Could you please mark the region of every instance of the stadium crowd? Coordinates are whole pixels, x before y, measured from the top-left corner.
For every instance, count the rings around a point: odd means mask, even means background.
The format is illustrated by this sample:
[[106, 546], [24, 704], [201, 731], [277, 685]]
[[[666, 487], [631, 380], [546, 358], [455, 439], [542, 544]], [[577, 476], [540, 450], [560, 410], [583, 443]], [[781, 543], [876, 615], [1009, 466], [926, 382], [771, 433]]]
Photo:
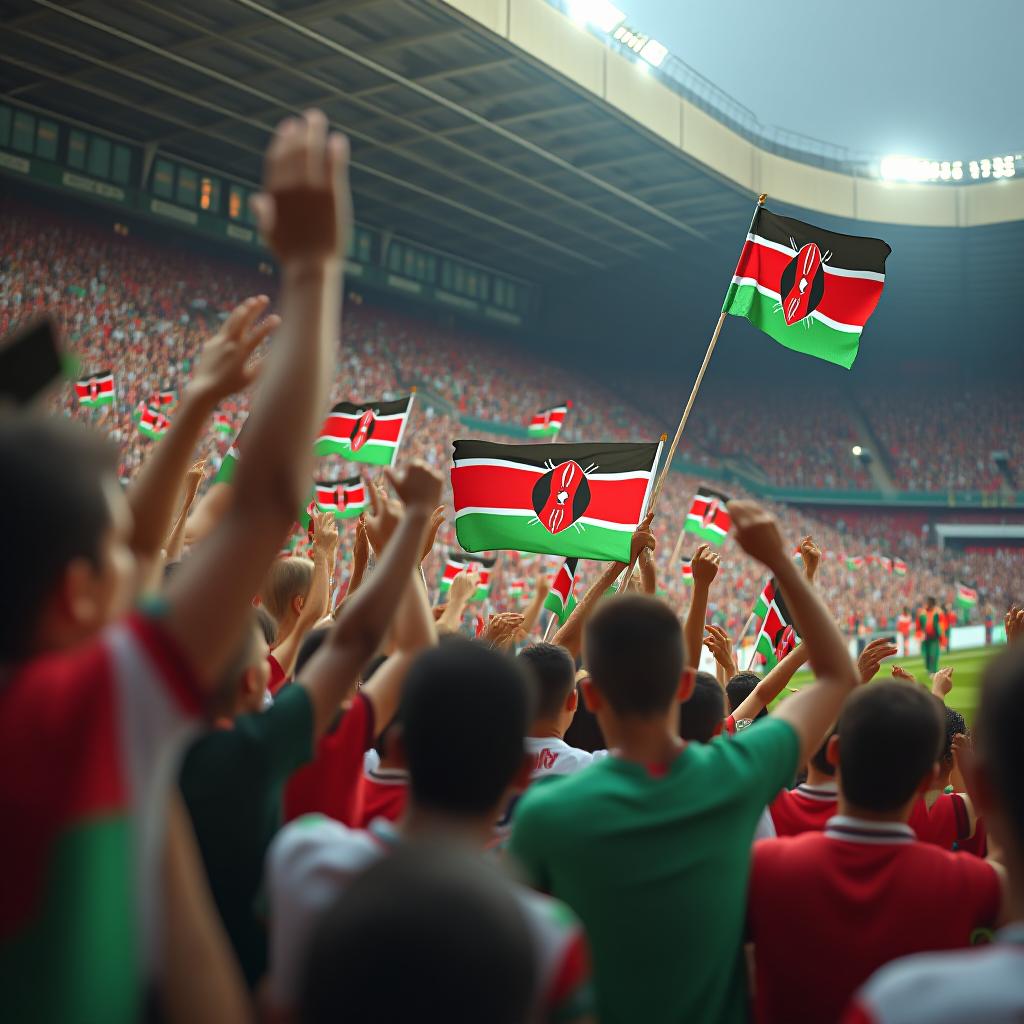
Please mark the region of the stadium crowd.
[[[524, 611], [467, 616], [479, 580], [463, 570], [433, 609], [425, 579], [447, 545], [444, 447], [459, 419], [436, 409], [370, 490], [370, 508], [342, 541], [333, 512], [312, 513], [308, 558], [279, 556], [315, 474], [312, 446], [331, 401], [404, 389], [415, 370], [417, 328], [342, 305], [341, 259], [351, 222], [347, 144], [317, 111], [282, 122], [269, 145], [255, 213], [281, 271], [275, 306], [244, 276], [30, 216], [0, 240], [4, 329], [49, 308], [82, 356], [117, 375], [118, 404], [84, 418], [62, 398], [56, 408], [0, 409], [1, 527], [9, 542], [0, 626], [0, 813], [11, 824], [0, 851], [0, 972], [6, 1020], [27, 1021], [299, 1022], [444, 1020], [452, 1024], [784, 1022], [1011, 1022], [1024, 1016], [1019, 953], [1024, 917], [1024, 610], [1006, 609], [1007, 650], [988, 662], [973, 734], [946, 701], [954, 682], [948, 668], [920, 680], [884, 663], [898, 652], [888, 637], [873, 639], [853, 660], [835, 618], [858, 602], [869, 616], [943, 581], [944, 563], [902, 578], [846, 568], [851, 537], [796, 512], [734, 495], [725, 545], [692, 549], [688, 609], [680, 622], [681, 581], [666, 563], [698, 480], [673, 473], [658, 517], [638, 524], [628, 546], [638, 574], [623, 580], [624, 561], [594, 568], [575, 609], [545, 643], [537, 620], [547, 574], [532, 563], [536, 590]], [[774, 615], [763, 677], [738, 670], [734, 628], [768, 575], [779, 588], [763, 621]], [[198, 496], [205, 471], [196, 454], [225, 454], [209, 428], [217, 411], [246, 433], [233, 476]], [[152, 446], [131, 438], [133, 403], [173, 388], [170, 429]], [[436, 361], [424, 373], [464, 416], [487, 412], [485, 373], [475, 368], [457, 389]], [[702, 647], [714, 654], [715, 674], [695, 670]], [[934, 610], [919, 619], [926, 638], [937, 642]], [[531, 407], [552, 403], [546, 387], [528, 392]], [[515, 362], [494, 357], [511, 391]], [[814, 681], [786, 693], [804, 664]]]

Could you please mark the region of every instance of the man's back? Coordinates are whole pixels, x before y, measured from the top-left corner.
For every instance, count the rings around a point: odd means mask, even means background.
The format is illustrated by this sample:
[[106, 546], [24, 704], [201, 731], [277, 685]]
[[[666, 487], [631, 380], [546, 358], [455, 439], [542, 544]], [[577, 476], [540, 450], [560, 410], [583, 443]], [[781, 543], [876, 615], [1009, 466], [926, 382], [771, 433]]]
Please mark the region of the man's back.
[[851, 994], [879, 967], [897, 957], [926, 950], [949, 949], [968, 945], [976, 928], [993, 924], [1000, 908], [1000, 885], [993, 867], [976, 858], [955, 855], [916, 841], [909, 826], [836, 816], [824, 831], [755, 845], [748, 908], [748, 935], [754, 941], [757, 970], [756, 1009], [760, 1022], [835, 1022]]
[[522, 798], [514, 822], [512, 849], [537, 887], [562, 899], [582, 918], [594, 955], [599, 1017], [603, 1024], [746, 1020], [746, 989], [741, 950], [745, 889], [753, 832], [766, 803], [790, 780], [796, 767], [797, 738], [785, 722], [767, 720], [730, 739], [687, 745], [673, 762], [658, 771], [611, 756], [580, 773], [534, 784]]
[[791, 790], [783, 790], [770, 805], [769, 810], [776, 836], [792, 836], [811, 831], [821, 831], [830, 817], [835, 814], [837, 801], [837, 785], [833, 783], [814, 786], [804, 783]]

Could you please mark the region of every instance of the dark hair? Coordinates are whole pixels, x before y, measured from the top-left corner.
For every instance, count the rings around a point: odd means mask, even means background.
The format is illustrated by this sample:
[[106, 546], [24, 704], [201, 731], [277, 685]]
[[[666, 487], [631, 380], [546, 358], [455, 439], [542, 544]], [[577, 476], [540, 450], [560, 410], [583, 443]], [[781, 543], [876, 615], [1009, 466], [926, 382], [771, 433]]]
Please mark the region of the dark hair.
[[943, 727], [939, 708], [933, 696], [917, 685], [888, 680], [858, 688], [846, 702], [838, 722], [840, 761], [840, 784], [844, 797], [855, 807], [877, 812], [893, 811], [906, 804], [937, 761], [941, 752]]
[[835, 766], [828, 761], [827, 752], [827, 748], [832, 737], [838, 733], [838, 729], [834, 727], [826, 737], [824, 741], [818, 749], [812, 756], [810, 760], [811, 765], [819, 772], [830, 776], [835, 776]]
[[[752, 671], [742, 671], [733, 676], [726, 685], [726, 693], [730, 714], [736, 711], [740, 706], [752, 693], [761, 681], [761, 677]], [[764, 708], [754, 717], [755, 721], [766, 716], [768, 712], [768, 708]]]
[[300, 645], [293, 675], [297, 680], [301, 671], [317, 652], [325, 641], [330, 631], [329, 627], [323, 626], [309, 631]]
[[564, 735], [565, 742], [571, 746], [590, 752], [606, 749], [607, 744], [596, 717], [592, 711], [581, 701], [570, 725]]
[[944, 741], [940, 759], [948, 765], [952, 762], [952, 750], [954, 737], [958, 734], [966, 735], [968, 730], [964, 716], [959, 712], [949, 707], [939, 698], [935, 697], [943, 713], [944, 725]]
[[460, 815], [478, 815], [495, 808], [523, 762], [525, 736], [535, 710], [532, 682], [523, 667], [512, 658], [479, 643], [463, 639], [427, 651], [413, 663], [406, 680], [398, 711], [410, 781], [410, 793], [414, 803]]
[[5, 490], [0, 506], [0, 535], [5, 539], [4, 564], [5, 585], [0, 600], [0, 664], [15, 661], [28, 655], [43, 606], [70, 562], [82, 557], [99, 566], [101, 540], [111, 521], [109, 501], [103, 487], [104, 479], [116, 484], [116, 450], [101, 436], [65, 419], [48, 418], [35, 412], [0, 414], [0, 477]]
[[573, 658], [565, 648], [545, 642], [529, 645], [519, 653], [518, 659], [531, 674], [535, 682], [537, 698], [537, 717], [553, 717], [561, 713], [567, 699], [575, 687], [575, 666]]
[[334, 1024], [339, 1018], [339, 1005], [344, 1005], [344, 1018], [390, 1024], [433, 1018], [424, 1005], [442, 1008], [446, 1024], [522, 1024], [529, 1016], [537, 981], [532, 936], [511, 884], [479, 856], [431, 844], [405, 844], [357, 877], [318, 921], [311, 939], [300, 991], [300, 1020], [305, 1024]]
[[661, 601], [645, 595], [628, 594], [601, 602], [585, 628], [585, 662], [593, 683], [617, 714], [625, 716], [650, 716], [666, 711], [674, 702], [686, 662], [683, 633], [675, 613]]
[[1024, 644], [1015, 644], [987, 665], [983, 675], [980, 702], [976, 718], [975, 741], [976, 754], [988, 773], [993, 790], [1002, 807], [1017, 843], [1024, 844], [1024, 747], [1021, 742], [1024, 731]]
[[256, 617], [264, 638], [268, 646], [273, 646], [277, 638], [278, 626], [276, 621], [267, 609], [261, 605], [255, 607]]
[[696, 675], [694, 688], [690, 698], [679, 706], [679, 734], [682, 739], [705, 743], [710, 742], [722, 725], [725, 715], [725, 700], [722, 688], [713, 675], [700, 670]]

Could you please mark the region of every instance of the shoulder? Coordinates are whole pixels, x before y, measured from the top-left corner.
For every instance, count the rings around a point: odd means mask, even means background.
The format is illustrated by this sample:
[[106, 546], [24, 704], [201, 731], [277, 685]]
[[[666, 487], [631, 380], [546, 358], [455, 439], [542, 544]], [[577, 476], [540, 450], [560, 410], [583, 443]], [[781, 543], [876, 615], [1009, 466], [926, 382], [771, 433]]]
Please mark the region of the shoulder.
[[572, 806], [583, 796], [593, 789], [595, 777], [599, 774], [600, 765], [594, 765], [586, 770], [560, 774], [550, 773], [533, 781], [523, 795], [517, 805], [516, 816], [517, 822], [524, 814], [529, 818], [545, 816], [552, 813], [561, 815], [566, 808]]
[[819, 832], [805, 832], [798, 835], [779, 837], [761, 840], [754, 843], [752, 857], [753, 868], [757, 873], [770, 872], [786, 872], [790, 870], [802, 872], [807, 863], [819, 863], [830, 840]]
[[700, 745], [706, 753], [706, 758], [725, 766], [732, 765], [736, 770], [761, 776], [764, 772], [770, 772], [774, 778], [776, 771], [789, 779], [795, 771], [799, 750], [799, 740], [796, 732], [788, 722], [773, 717], [769, 717], [737, 731], [734, 735], [716, 737], [711, 743]]
[[300, 888], [316, 877], [341, 879], [358, 871], [381, 855], [381, 845], [367, 832], [351, 828], [323, 815], [311, 814], [302, 816], [282, 829], [271, 843], [267, 858], [267, 867], [272, 886], [276, 888], [296, 886]]

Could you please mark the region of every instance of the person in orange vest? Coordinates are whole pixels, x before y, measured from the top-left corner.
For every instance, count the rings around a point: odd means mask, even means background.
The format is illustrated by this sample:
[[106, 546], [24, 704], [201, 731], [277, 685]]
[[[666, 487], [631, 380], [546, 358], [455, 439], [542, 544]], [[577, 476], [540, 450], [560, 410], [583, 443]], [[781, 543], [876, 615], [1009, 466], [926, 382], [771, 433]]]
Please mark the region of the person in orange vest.
[[927, 672], [933, 675], [939, 668], [940, 645], [944, 629], [943, 624], [943, 617], [937, 607], [934, 597], [926, 597], [925, 606], [918, 614], [918, 627], [923, 637], [922, 642], [922, 654], [924, 658]]
[[906, 657], [909, 653], [909, 641], [913, 620], [910, 607], [905, 607], [897, 619], [897, 632], [900, 638], [900, 656]]
[[941, 630], [940, 639], [940, 647], [943, 652], [948, 651], [949, 635], [950, 628], [956, 625], [957, 619], [955, 612], [951, 609], [947, 609], [945, 605], [939, 606], [939, 613]]

